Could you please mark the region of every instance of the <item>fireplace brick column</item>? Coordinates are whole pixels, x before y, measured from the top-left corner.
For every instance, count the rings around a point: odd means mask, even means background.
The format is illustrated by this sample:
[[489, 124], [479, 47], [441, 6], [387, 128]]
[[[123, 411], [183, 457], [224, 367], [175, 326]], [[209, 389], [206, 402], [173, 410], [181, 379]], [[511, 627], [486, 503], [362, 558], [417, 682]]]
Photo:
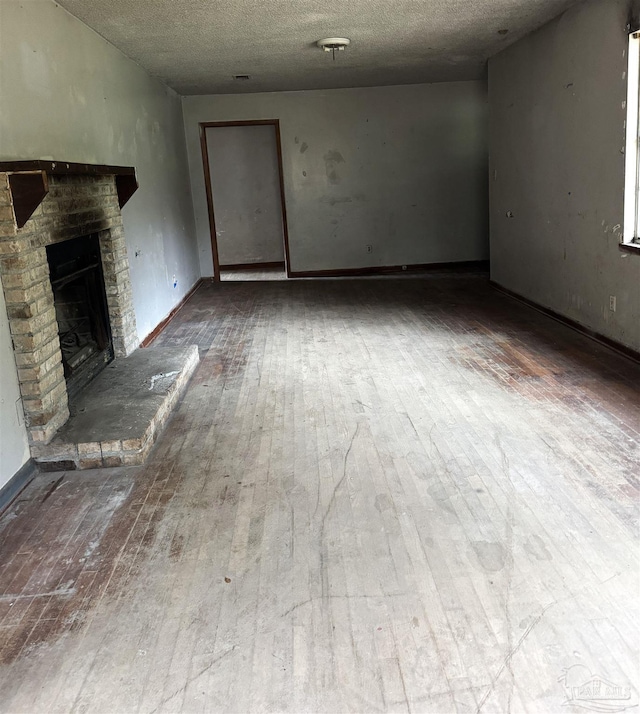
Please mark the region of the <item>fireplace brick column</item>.
[[7, 174], [0, 172], [0, 274], [4, 291], [26, 421], [32, 445], [47, 444], [69, 417], [68, 401], [46, 250], [47, 245], [78, 237], [98, 234], [99, 238], [115, 356], [127, 356], [138, 346], [138, 342], [126, 247], [114, 176], [55, 175], [50, 177], [49, 191], [45, 198], [22, 228], [17, 228]]

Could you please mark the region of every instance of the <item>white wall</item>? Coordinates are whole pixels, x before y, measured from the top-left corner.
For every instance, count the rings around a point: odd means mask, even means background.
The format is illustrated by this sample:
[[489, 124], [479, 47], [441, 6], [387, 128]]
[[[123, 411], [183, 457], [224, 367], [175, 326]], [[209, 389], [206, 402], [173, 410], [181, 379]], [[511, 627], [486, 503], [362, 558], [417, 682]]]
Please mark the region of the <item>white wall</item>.
[[[180, 98], [76, 19], [49, 0], [1, 0], [0, 5], [0, 160], [25, 159], [52, 159], [76, 162], [136, 166], [140, 188], [123, 210], [139, 336], [143, 338], [174, 307], [200, 276], [194, 232]], [[0, 488], [26, 457], [23, 441], [2, 430], [3, 460], [0, 466]], [[1, 353], [0, 388], [4, 402], [0, 406], [0, 425], [12, 419], [15, 369], [5, 350]], [[6, 311], [0, 309], [0, 332], [6, 331]], [[174, 274], [179, 284], [174, 288], [172, 282]]]
[[486, 87], [481, 81], [353, 89], [183, 97], [183, 106], [202, 275], [213, 274], [198, 122], [261, 119], [280, 119], [284, 177], [292, 270], [300, 271], [487, 259], [488, 255], [486, 112]]
[[[496, 282], [631, 348], [640, 349], [640, 254], [629, 255], [618, 250], [623, 223], [627, 24], [628, 0], [590, 0], [573, 8], [557, 19], [489, 60], [491, 240], [491, 276]], [[617, 296], [617, 312], [609, 311], [609, 295]]]

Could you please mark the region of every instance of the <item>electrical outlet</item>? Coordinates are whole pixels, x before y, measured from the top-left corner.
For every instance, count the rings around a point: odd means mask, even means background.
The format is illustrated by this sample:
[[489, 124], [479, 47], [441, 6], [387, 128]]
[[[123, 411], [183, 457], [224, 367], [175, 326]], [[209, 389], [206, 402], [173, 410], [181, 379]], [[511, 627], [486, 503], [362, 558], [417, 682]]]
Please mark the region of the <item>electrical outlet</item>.
[[613, 312], [616, 312], [617, 303], [617, 299], [616, 296], [610, 296], [609, 299], [609, 310]]
[[368, 253], [372, 253], [372, 246], [370, 245], [366, 245], [366, 252]]

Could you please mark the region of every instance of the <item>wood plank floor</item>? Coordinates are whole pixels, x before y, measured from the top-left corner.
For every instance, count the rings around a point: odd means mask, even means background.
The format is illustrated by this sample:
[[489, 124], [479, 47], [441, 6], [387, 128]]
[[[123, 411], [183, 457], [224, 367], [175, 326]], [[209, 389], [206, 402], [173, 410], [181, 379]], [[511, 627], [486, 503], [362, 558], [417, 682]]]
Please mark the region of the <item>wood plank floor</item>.
[[0, 711], [7, 712], [575, 712], [604, 705], [579, 686], [596, 676], [619, 687], [605, 696], [612, 712], [638, 704], [639, 580], [637, 524], [640, 412], [640, 366], [491, 289], [481, 276], [425, 276], [414, 278], [204, 284], [159, 337], [159, 344], [198, 344], [202, 360], [184, 398], [144, 467], [39, 476], [0, 521]]
[[271, 268], [259, 270], [252, 269], [248, 270], [221, 270], [221, 281], [237, 281], [241, 282], [270, 281], [279, 281], [287, 279], [285, 269]]

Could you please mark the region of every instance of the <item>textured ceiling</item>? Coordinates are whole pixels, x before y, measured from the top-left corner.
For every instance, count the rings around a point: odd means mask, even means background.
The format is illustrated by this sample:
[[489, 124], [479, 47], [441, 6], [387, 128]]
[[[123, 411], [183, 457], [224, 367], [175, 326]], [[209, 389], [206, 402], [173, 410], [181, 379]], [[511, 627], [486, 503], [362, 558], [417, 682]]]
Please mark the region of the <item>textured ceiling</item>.
[[[58, 0], [61, 5], [157, 77], [182, 94], [206, 94], [385, 85], [473, 79], [482, 76], [487, 58], [565, 10], [575, 0], [322, 0], [134, 0]], [[353, 40], [348, 50], [336, 54], [336, 61], [315, 46], [316, 40], [329, 36], [344, 36]], [[249, 81], [233, 80], [236, 74], [251, 74]]]

